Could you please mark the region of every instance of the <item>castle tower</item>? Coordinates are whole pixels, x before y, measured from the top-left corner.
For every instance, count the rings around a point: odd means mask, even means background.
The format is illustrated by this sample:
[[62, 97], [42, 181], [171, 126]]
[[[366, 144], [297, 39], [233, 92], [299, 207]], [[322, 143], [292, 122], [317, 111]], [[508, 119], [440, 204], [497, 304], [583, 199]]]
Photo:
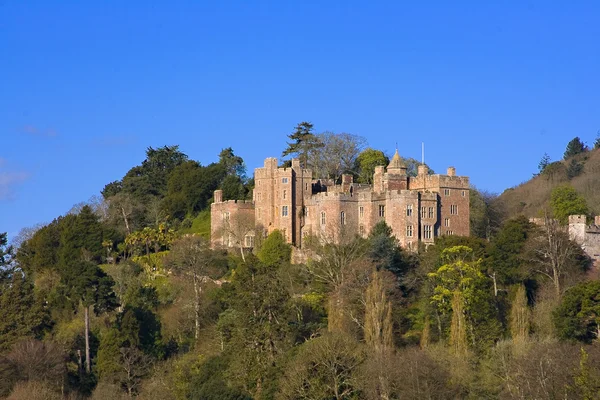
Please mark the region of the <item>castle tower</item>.
[[580, 245], [584, 245], [585, 240], [586, 226], [586, 215], [570, 215], [568, 218], [568, 226], [569, 238], [574, 241]]
[[386, 170], [386, 173], [384, 179], [384, 190], [403, 190], [407, 189], [407, 168], [399, 155], [398, 151], [397, 149], [389, 164]]

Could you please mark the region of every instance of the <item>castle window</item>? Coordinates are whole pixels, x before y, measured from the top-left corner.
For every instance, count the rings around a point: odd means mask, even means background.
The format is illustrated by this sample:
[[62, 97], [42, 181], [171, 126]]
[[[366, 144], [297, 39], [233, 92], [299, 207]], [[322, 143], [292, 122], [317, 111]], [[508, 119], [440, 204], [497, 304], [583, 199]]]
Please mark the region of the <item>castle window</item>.
[[257, 200], [260, 201], [262, 200], [262, 193], [258, 192], [256, 196], [257, 196]]
[[346, 218], [345, 213], [343, 210], [340, 214], [340, 221], [341, 225], [345, 225], [346, 223]]
[[284, 239], [287, 243], [287, 229], [285, 228], [282, 229], [282, 234], [284, 238]]
[[450, 220], [449, 218], [445, 218], [444, 221], [444, 226], [449, 227], [450, 225]]
[[450, 194], [450, 189], [444, 189], [444, 194], [445, 196], [449, 196]]
[[285, 190], [283, 190], [282, 194], [282, 198], [285, 199], [286, 199], [287, 195], [287, 191]]
[[288, 215], [288, 206], [282, 206], [282, 215], [283, 217], [287, 217]]
[[260, 220], [261, 216], [261, 210], [262, 209], [258, 208], [257, 207], [256, 211], [257, 216]]
[[282, 182], [283, 184], [287, 184], [288, 183], [288, 179], [289, 178], [286, 177], [282, 178]]
[[385, 205], [379, 205], [379, 217], [385, 217]]
[[457, 209], [457, 205], [451, 205], [450, 208], [450, 214], [452, 215], [456, 215], [458, 214]]
[[321, 225], [325, 225], [326, 221], [326, 214], [325, 212], [321, 212]]
[[453, 235], [453, 231], [451, 230], [447, 230], [446, 233], [446, 235]]
[[434, 209], [433, 207], [429, 207], [428, 210], [428, 217], [430, 218], [434, 218]]
[[413, 235], [413, 226], [411, 225], [407, 225], [406, 232], [406, 236], [408, 237], [412, 237]]
[[246, 235], [245, 238], [245, 247], [250, 248], [254, 247], [254, 236], [252, 235]]
[[410, 205], [407, 205], [406, 211], [406, 215], [408, 216], [412, 216], [413, 208], [412, 204], [408, 204]]
[[308, 183], [305, 183], [305, 190], [308, 191]]
[[359, 234], [362, 236], [364, 236], [365, 230], [363, 225], [360, 225], [359, 228]]
[[307, 217], [309, 216], [309, 211], [308, 207], [305, 206], [304, 209], [304, 216]]
[[466, 191], [463, 190], [462, 193], [462, 197], [465, 197], [466, 195]]
[[359, 217], [362, 218], [364, 217], [364, 208], [365, 207], [361, 206], [359, 208]]
[[432, 226], [430, 225], [425, 225], [424, 228], [424, 239], [431, 239], [432, 237]]
[[230, 218], [230, 212], [223, 212], [222, 217], [224, 222], [229, 222]]
[[421, 218], [426, 218], [426, 207], [421, 207]]

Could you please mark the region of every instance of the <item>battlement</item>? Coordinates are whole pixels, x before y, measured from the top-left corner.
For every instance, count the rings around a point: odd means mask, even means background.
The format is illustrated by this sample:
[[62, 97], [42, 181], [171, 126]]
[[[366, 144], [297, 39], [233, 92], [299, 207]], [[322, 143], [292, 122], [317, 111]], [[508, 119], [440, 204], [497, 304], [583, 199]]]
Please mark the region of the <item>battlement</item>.
[[[302, 167], [299, 159], [292, 159], [290, 167], [279, 167], [277, 158], [272, 157], [265, 159], [263, 166], [254, 170], [255, 185], [253, 200], [224, 201], [221, 189], [214, 192], [214, 202], [211, 206], [211, 221], [215, 226], [215, 233], [222, 224], [252, 215], [255, 225], [269, 233], [276, 229], [283, 232], [287, 242], [300, 248], [306, 235], [326, 235], [335, 232], [366, 237], [379, 221], [385, 221], [401, 244], [416, 250], [418, 242], [433, 243], [434, 238], [440, 235], [469, 235], [469, 177], [456, 176], [456, 168], [449, 167], [446, 175], [430, 175], [426, 165], [418, 166], [418, 177], [407, 176], [407, 168], [397, 151], [388, 166], [375, 166], [372, 184], [354, 183], [353, 175], [345, 174], [341, 175], [341, 184], [337, 184], [333, 179], [313, 179], [311, 169]], [[214, 240], [226, 241], [224, 236]]]
[[584, 224], [585, 226], [587, 219], [585, 215], [571, 215], [568, 217], [568, 221], [569, 225], [574, 224]]

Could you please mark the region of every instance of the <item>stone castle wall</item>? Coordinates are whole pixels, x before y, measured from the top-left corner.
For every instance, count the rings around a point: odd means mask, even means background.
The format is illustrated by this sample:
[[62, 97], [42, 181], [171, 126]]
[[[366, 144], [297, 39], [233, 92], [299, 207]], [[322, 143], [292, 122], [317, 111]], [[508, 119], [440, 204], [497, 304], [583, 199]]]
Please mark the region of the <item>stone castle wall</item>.
[[263, 167], [254, 169], [255, 186], [252, 202], [223, 202], [219, 191], [215, 191], [215, 201], [211, 207], [211, 218], [214, 244], [224, 244], [219, 234], [223, 229], [224, 215], [231, 219], [235, 215], [248, 215], [253, 213], [256, 234], [266, 235], [276, 229], [284, 234], [287, 242], [301, 249], [306, 236], [313, 235], [335, 242], [356, 235], [367, 236], [379, 221], [385, 221], [392, 229], [393, 233], [403, 247], [417, 249], [419, 242], [433, 243], [435, 237], [442, 235], [469, 235], [469, 181], [467, 177], [456, 176], [455, 168], [448, 168], [448, 175], [429, 175], [426, 167], [420, 165], [418, 177], [408, 177], [397, 152], [388, 167], [376, 167], [372, 185], [355, 184], [351, 175], [343, 175], [340, 186], [328, 181], [312, 179], [312, 171], [301, 167], [298, 160], [294, 159], [290, 168], [278, 168], [276, 158], [266, 158]]

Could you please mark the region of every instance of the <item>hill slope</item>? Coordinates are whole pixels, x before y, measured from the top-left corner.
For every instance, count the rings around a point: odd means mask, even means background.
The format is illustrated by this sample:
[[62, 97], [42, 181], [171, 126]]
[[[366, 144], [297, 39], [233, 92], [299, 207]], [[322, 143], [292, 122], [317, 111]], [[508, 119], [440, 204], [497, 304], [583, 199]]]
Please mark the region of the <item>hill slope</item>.
[[[557, 186], [567, 184], [571, 186], [586, 199], [590, 211], [595, 215], [600, 214], [600, 149], [594, 149], [578, 155], [570, 159], [553, 163], [547, 166], [544, 172], [517, 186], [506, 190], [495, 200], [494, 205], [502, 210], [506, 218], [522, 214], [529, 217], [539, 216], [544, 209], [549, 209], [550, 196], [553, 188]], [[568, 173], [571, 163], [580, 163], [584, 168], [579, 175], [570, 178]]]

